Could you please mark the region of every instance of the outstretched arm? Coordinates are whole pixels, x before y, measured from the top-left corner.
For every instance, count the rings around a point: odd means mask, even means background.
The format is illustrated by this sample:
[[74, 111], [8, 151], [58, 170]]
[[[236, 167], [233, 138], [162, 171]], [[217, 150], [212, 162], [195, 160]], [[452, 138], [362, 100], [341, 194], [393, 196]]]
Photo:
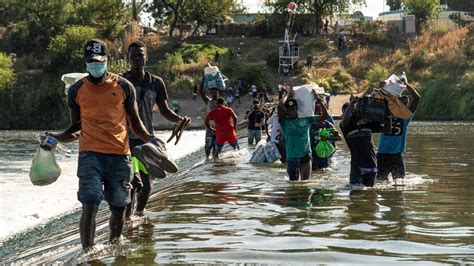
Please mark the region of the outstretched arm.
[[77, 140], [81, 129], [80, 112], [79, 110], [75, 109], [71, 109], [70, 112], [70, 120], [71, 120], [70, 124], [67, 129], [63, 131], [58, 133], [54, 133], [46, 132], [46, 134], [55, 138], [59, 141], [62, 142], [71, 142]]
[[163, 117], [164, 117], [169, 121], [176, 122], [180, 122], [181, 120], [185, 118], [178, 115], [172, 110], [169, 107], [166, 100], [157, 103], [159, 110]]

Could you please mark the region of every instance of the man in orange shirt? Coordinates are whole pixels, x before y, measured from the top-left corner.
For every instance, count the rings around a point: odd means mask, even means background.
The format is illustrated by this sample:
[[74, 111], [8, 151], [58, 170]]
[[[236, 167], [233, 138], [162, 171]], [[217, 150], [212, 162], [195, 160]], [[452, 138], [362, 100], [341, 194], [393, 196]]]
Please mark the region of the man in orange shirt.
[[[239, 149], [238, 141], [236, 134], [237, 116], [231, 108], [225, 106], [225, 102], [224, 98], [220, 97], [217, 100], [217, 107], [215, 108], [206, 115], [205, 124], [208, 129], [216, 135], [215, 150], [213, 155], [214, 159], [218, 159], [224, 145], [227, 141], [234, 149]], [[212, 120], [215, 124], [215, 128], [212, 128], [209, 122]]]
[[140, 119], [136, 99], [135, 89], [131, 83], [124, 78], [107, 71], [107, 61], [108, 57], [107, 46], [101, 39], [90, 39], [84, 47], [84, 60], [89, 76], [83, 78], [70, 87], [68, 93], [68, 101], [71, 123], [65, 131], [58, 133], [47, 133], [62, 142], [68, 142], [79, 139], [79, 153], [78, 170], [79, 184], [78, 199], [82, 204], [82, 212], [80, 222], [80, 234], [82, 246], [85, 252], [89, 250], [94, 246], [95, 220], [99, 205], [104, 198], [109, 204], [111, 215], [109, 222], [110, 230], [109, 242], [114, 243], [120, 240], [124, 221], [124, 212], [127, 205], [130, 201], [130, 182], [133, 177], [127, 128], [127, 117], [134, 133], [144, 142], [151, 142], [159, 146], [158, 140], [148, 132]]

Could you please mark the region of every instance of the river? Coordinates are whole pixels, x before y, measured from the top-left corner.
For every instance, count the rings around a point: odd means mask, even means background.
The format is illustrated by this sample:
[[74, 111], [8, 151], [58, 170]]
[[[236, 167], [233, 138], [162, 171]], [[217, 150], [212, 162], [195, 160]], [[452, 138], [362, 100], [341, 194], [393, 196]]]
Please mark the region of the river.
[[[125, 264], [226, 263], [284, 264], [345, 263], [474, 263], [474, 154], [474, 123], [413, 122], [408, 133], [406, 161], [408, 174], [404, 186], [395, 186], [391, 183], [379, 183], [372, 189], [352, 189], [348, 186], [349, 154], [344, 144], [340, 143], [331, 170], [313, 173], [309, 182], [289, 182], [283, 164], [256, 165], [248, 163], [251, 152], [243, 138], [240, 152], [225, 150], [223, 159], [217, 162], [204, 162], [201, 149], [202, 131], [184, 142], [188, 150], [177, 149], [176, 154], [184, 156], [178, 161], [181, 169], [176, 175], [158, 181], [146, 212], [147, 222], [124, 230], [125, 241], [122, 246], [111, 249], [104, 248], [102, 253], [86, 258], [81, 253], [77, 224], [79, 215], [74, 200], [68, 205], [71, 209], [41, 225], [25, 231], [3, 241], [0, 251], [1, 263], [31, 264], [44, 263], [76, 263], [92, 260], [98, 264], [120, 263]], [[2, 195], [11, 195], [8, 202], [2, 197], [2, 214], [0, 222], [12, 227], [20, 226], [25, 220], [49, 215], [50, 211], [43, 215], [42, 208], [55, 210], [62, 197], [59, 190], [47, 192], [53, 200], [40, 207], [34, 195], [22, 197], [13, 194], [31, 190], [42, 191], [50, 187], [34, 187], [23, 180], [28, 178], [29, 161], [34, 151], [34, 141], [25, 141], [31, 132], [3, 131], [0, 146], [0, 182]], [[104, 242], [107, 237], [107, 207], [104, 203], [99, 214], [96, 243]], [[35, 205], [37, 216], [12, 218], [15, 208], [29, 208]], [[76, 165], [75, 158], [60, 160], [69, 175], [60, 179], [73, 179]], [[15, 179], [23, 179], [21, 187]], [[67, 193], [75, 194], [74, 188]]]

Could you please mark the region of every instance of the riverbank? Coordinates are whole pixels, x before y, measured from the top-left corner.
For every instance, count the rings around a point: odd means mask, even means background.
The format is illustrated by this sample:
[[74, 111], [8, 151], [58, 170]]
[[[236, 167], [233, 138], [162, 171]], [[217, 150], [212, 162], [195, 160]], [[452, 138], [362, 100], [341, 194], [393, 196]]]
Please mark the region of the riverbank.
[[[199, 95], [194, 101], [191, 94], [190, 96], [170, 96], [167, 103], [171, 106], [171, 102], [175, 100], [179, 101], [181, 105], [181, 109], [178, 114], [188, 116], [192, 119], [192, 124], [187, 128], [192, 129], [201, 129], [205, 128], [204, 121], [206, 113], [206, 107]], [[335, 118], [341, 117], [342, 110], [342, 105], [349, 100], [350, 95], [339, 95], [335, 96], [332, 96], [329, 105], [329, 113]], [[239, 123], [244, 123], [244, 113], [251, 107], [252, 101], [252, 96], [246, 95], [241, 98], [241, 104], [235, 103], [233, 107], [239, 119]], [[156, 130], [166, 130], [173, 129], [175, 123], [168, 121], [160, 114], [156, 108], [154, 112], [154, 118], [153, 125]], [[275, 103], [278, 99], [278, 96], [271, 95]]]

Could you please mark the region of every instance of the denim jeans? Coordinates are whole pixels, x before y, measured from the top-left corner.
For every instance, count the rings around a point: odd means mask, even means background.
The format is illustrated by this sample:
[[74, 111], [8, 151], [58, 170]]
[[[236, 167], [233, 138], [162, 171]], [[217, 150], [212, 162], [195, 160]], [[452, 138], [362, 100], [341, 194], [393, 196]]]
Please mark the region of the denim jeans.
[[255, 144], [257, 144], [261, 139], [261, 130], [259, 129], [248, 129], [248, 143], [249, 145], [253, 145], [253, 141], [255, 138]]
[[130, 201], [130, 190], [124, 187], [124, 181], [129, 182], [132, 180], [133, 174], [131, 159], [129, 155], [122, 155], [106, 154], [89, 151], [84, 151], [79, 153], [78, 169], [77, 174], [79, 178], [79, 183], [78, 200], [82, 203], [94, 203], [98, 205], [104, 198], [111, 206], [120, 208], [126, 206]]

